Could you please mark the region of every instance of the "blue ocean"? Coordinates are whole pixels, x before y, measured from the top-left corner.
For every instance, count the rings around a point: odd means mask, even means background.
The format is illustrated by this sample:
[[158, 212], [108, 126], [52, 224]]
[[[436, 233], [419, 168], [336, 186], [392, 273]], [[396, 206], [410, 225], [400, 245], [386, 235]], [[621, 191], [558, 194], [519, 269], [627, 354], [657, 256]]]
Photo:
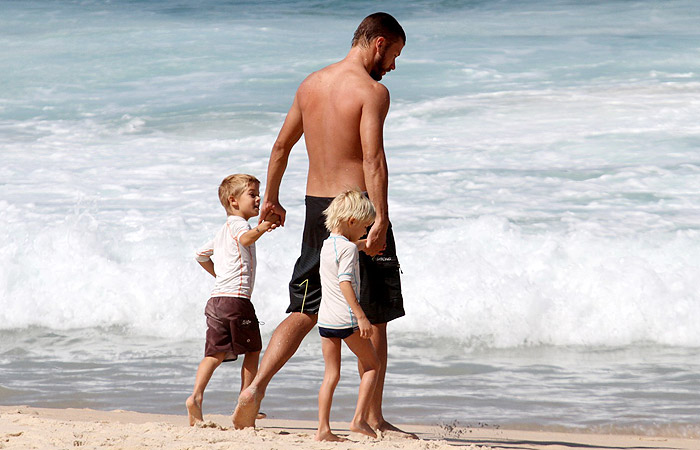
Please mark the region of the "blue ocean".
[[[268, 155], [299, 83], [307, 74], [346, 56], [354, 30], [364, 16], [381, 9], [394, 15], [406, 29], [407, 43], [394, 71], [383, 78], [393, 101], [384, 129], [390, 177], [389, 204], [401, 264], [406, 316], [389, 324], [390, 343], [384, 414], [393, 422], [618, 432], [700, 437], [700, 34], [700, 9], [694, 0], [499, 0], [429, 1], [1, 0], [0, 15], [0, 404], [128, 410], [182, 414], [203, 352], [205, 324], [203, 310], [213, 281], [194, 260], [194, 252], [226, 219], [215, 190], [226, 175], [245, 171], [265, 180]], [[281, 201], [288, 211], [286, 226], [263, 237], [257, 244], [259, 263], [254, 297], [265, 343], [286, 313], [288, 280], [300, 249], [307, 161], [303, 140], [294, 149], [282, 184]], [[272, 418], [314, 420], [323, 367], [319, 337], [312, 331], [296, 355], [273, 380], [261, 408]], [[240, 361], [218, 369], [205, 396], [205, 413], [229, 414], [235, 405], [240, 381]], [[359, 385], [354, 358], [347, 350], [333, 408], [334, 420], [350, 421]]]

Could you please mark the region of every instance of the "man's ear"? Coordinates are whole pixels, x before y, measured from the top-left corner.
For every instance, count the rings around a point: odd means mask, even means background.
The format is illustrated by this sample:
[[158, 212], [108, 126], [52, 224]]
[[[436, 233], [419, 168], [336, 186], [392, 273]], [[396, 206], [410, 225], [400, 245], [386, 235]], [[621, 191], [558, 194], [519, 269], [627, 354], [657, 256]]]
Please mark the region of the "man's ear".
[[380, 52], [380, 49], [386, 45], [386, 39], [382, 36], [380, 36], [376, 38], [374, 42], [374, 47], [377, 52]]

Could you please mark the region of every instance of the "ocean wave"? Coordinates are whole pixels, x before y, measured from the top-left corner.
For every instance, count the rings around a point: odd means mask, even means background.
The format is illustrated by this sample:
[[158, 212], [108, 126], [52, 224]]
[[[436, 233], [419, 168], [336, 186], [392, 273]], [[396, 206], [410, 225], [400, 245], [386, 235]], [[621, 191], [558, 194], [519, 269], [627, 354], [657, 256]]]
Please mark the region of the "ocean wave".
[[[485, 216], [474, 220], [450, 220], [431, 232], [396, 230], [407, 316], [395, 322], [401, 330], [459, 340], [463, 345], [500, 348], [543, 345], [618, 346], [644, 342], [672, 346], [700, 346], [700, 309], [696, 294], [700, 292], [698, 231], [605, 238], [588, 232], [528, 234], [520, 227], [501, 218]], [[204, 325], [202, 310], [212, 281], [195, 263], [191, 253], [198, 243], [190, 224], [173, 217], [166, 223], [150, 223], [147, 217], [134, 213], [117, 228], [86, 212], [68, 217], [62, 224], [32, 224], [19, 220], [19, 209], [4, 204], [4, 223], [7, 233], [0, 242], [0, 255], [6, 263], [0, 275], [0, 326], [5, 329], [39, 326], [58, 329], [122, 326], [134, 333], [185, 338], [201, 336]], [[259, 242], [259, 267], [254, 302], [267, 334], [283, 319], [287, 301], [286, 284], [298, 252], [299, 223], [292, 222]]]

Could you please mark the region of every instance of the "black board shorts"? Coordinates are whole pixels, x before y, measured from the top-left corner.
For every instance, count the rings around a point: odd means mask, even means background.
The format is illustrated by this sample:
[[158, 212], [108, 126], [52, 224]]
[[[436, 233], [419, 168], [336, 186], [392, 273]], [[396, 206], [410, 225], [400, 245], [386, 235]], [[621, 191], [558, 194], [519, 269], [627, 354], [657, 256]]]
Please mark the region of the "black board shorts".
[[[312, 314], [318, 314], [321, 298], [321, 285], [319, 272], [320, 262], [320, 252], [324, 241], [328, 238], [329, 234], [325, 227], [323, 211], [329, 206], [334, 198], [305, 196], [306, 215], [301, 248], [301, 254], [295, 264], [293, 275], [289, 284], [290, 304], [286, 313], [297, 312]], [[359, 252], [361, 279], [360, 304], [372, 325], [385, 323], [405, 315], [400, 280], [400, 268], [392, 229], [390, 223], [387, 233], [386, 249], [382, 254], [371, 257], [363, 252]]]

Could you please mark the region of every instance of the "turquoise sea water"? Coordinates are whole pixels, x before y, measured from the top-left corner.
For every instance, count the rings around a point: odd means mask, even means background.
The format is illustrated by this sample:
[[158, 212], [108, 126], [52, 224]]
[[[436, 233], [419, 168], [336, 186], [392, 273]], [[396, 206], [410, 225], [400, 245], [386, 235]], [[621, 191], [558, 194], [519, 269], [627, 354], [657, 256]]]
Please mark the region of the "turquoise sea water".
[[[0, 4], [0, 265], [0, 403], [181, 413], [203, 347], [203, 309], [211, 281], [192, 259], [193, 251], [225, 220], [215, 190], [224, 175], [244, 170], [264, 179], [270, 148], [298, 84], [310, 72], [345, 56], [356, 23], [379, 8], [397, 16], [409, 38], [395, 70], [384, 79], [393, 99], [384, 134], [390, 173], [390, 211], [399, 247], [407, 316], [392, 323], [386, 407], [390, 419], [416, 423], [460, 422], [531, 427], [553, 426], [698, 435], [698, 366], [700, 306], [700, 50], [697, 27], [700, 12], [693, 1], [607, 1], [332, 2], [5, 1]], [[259, 266], [254, 298], [266, 342], [286, 309], [286, 283], [299, 250], [306, 161], [303, 142], [294, 149], [283, 183], [282, 201], [289, 211], [287, 226], [258, 242]], [[297, 355], [272, 382], [264, 407], [271, 417], [313, 419], [322, 367], [317, 337], [312, 332]], [[209, 411], [223, 414], [233, 408], [239, 368], [235, 363], [215, 374]], [[356, 389], [353, 360], [348, 356], [333, 412], [340, 421], [350, 417]]]

